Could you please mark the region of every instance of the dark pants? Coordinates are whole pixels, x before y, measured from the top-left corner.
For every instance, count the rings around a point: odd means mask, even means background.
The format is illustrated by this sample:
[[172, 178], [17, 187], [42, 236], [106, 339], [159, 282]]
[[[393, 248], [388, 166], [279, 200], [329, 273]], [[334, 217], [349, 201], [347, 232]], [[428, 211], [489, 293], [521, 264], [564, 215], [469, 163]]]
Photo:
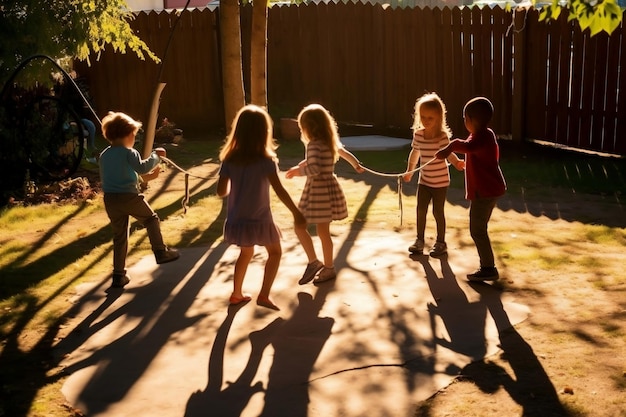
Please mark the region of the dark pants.
[[417, 195], [417, 238], [423, 241], [424, 239], [428, 207], [432, 200], [432, 212], [436, 222], [437, 234], [437, 241], [441, 242], [445, 242], [446, 223], [444, 210], [448, 187], [433, 188], [422, 184], [418, 184]]
[[470, 220], [469, 225], [471, 237], [475, 243], [478, 253], [481, 267], [494, 267], [495, 263], [494, 256], [488, 233], [488, 225], [492, 212], [495, 207], [497, 202], [497, 198], [480, 198], [470, 201]]
[[146, 201], [142, 194], [124, 193], [109, 193], [104, 195], [104, 200], [105, 208], [113, 229], [113, 273], [117, 275], [122, 275], [126, 273], [125, 264], [128, 249], [129, 229], [129, 217], [131, 216], [137, 219], [146, 229], [153, 251], [164, 250], [165, 247], [160, 229], [160, 221], [158, 216]]

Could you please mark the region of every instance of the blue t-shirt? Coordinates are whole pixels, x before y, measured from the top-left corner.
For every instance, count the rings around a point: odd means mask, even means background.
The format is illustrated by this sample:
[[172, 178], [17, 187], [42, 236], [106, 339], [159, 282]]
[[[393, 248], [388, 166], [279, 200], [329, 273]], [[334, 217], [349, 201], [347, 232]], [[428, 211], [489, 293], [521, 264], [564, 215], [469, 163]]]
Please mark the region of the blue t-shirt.
[[154, 152], [146, 159], [142, 159], [140, 154], [135, 148], [127, 148], [123, 146], [109, 146], [100, 154], [99, 167], [103, 193], [139, 193], [139, 175], [147, 174], [155, 168], [160, 161], [160, 157]]

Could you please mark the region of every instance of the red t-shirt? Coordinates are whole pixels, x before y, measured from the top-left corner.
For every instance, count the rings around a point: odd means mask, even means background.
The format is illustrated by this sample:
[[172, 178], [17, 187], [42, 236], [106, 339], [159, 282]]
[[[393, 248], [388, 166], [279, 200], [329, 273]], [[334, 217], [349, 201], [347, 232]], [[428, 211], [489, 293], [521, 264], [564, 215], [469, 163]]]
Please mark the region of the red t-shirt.
[[499, 148], [495, 133], [490, 129], [486, 129], [472, 134], [470, 134], [466, 140], [457, 139], [450, 141], [450, 149], [455, 152], [463, 153], [466, 155], [465, 160], [465, 171], [466, 199], [471, 200], [479, 198], [493, 198], [502, 196], [506, 190], [506, 185], [505, 180], [499, 165]]

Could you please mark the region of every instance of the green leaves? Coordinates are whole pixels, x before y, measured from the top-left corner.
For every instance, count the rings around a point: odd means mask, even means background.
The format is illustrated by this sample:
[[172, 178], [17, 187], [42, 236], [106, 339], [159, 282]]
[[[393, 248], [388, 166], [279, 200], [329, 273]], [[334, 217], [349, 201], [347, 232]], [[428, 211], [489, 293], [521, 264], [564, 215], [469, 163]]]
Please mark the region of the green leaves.
[[[622, 18], [622, 10], [615, 0], [567, 0], [567, 2], [556, 0], [552, 0], [551, 4], [540, 7], [540, 20], [557, 20], [564, 6], [569, 9], [568, 21], [577, 20], [582, 31], [589, 29], [591, 37], [603, 31], [610, 35], [620, 25]], [[537, 0], [532, 0], [535, 7], [537, 7]]]
[[159, 59], [133, 31], [130, 26], [130, 22], [134, 17], [125, 0], [49, 0], [45, 2], [38, 0], [3, 0], [0, 10], [0, 82], [4, 81], [12, 70], [23, 60], [34, 54], [43, 54], [58, 59], [69, 56], [87, 60], [91, 52], [99, 53], [108, 46], [121, 53], [125, 53], [128, 49], [144, 60], [146, 56], [158, 63]]

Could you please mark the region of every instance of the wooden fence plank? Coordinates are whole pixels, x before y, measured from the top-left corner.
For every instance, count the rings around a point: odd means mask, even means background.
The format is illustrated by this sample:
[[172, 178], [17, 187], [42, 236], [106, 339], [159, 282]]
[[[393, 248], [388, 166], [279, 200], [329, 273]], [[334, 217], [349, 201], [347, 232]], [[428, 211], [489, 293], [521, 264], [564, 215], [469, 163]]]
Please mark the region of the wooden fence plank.
[[548, 22], [547, 53], [547, 75], [546, 102], [545, 106], [546, 112], [545, 135], [555, 141], [559, 141], [557, 134], [556, 124], [558, 105], [557, 98], [559, 87], [559, 72], [560, 40], [561, 36], [559, 21]]
[[[606, 99], [604, 113], [605, 114], [603, 126], [604, 130], [603, 135], [603, 144], [602, 149], [606, 152], [615, 153], [617, 140], [616, 133], [616, 127], [618, 118], [617, 105], [618, 96], [615, 94], [605, 94]], [[618, 76], [611, 70], [619, 67], [621, 44], [621, 37], [619, 32], [611, 34], [609, 41], [607, 59], [606, 92], [619, 91]]]
[[571, 40], [572, 46], [572, 56], [571, 75], [570, 77], [571, 83], [569, 87], [567, 141], [563, 144], [573, 147], [578, 147], [581, 143], [580, 129], [582, 109], [581, 101], [582, 93], [583, 66], [584, 54], [584, 48], [585, 38], [578, 26], [573, 27], [570, 25], [572, 36]]
[[[626, 117], [623, 116], [626, 112], [626, 53], [624, 53], [624, 47], [622, 46], [619, 67], [621, 71], [613, 76], [618, 79], [619, 90], [619, 95], [617, 99], [616, 130], [616, 143], [614, 147], [614, 152], [621, 155], [626, 155]], [[626, 42], [626, 24], [625, 22], [626, 16], [623, 16], [621, 27], [615, 31], [620, 35], [622, 45]]]
[[592, 149], [605, 149], [603, 137], [604, 136], [605, 106], [604, 102], [606, 97], [607, 64], [608, 36], [604, 31], [594, 36], [595, 46], [595, 63], [594, 70], [595, 74], [594, 79], [592, 107], [592, 123], [590, 137], [590, 145]]
[[464, 52], [462, 14], [463, 9], [455, 8], [451, 10], [452, 28], [451, 34], [453, 43], [451, 47], [451, 52], [453, 59], [453, 65], [454, 76], [451, 83], [453, 87], [451, 91], [445, 93], [443, 97], [446, 103], [448, 114], [448, 120], [449, 126], [452, 130], [455, 137], [462, 137], [466, 134], [462, 116], [462, 109], [467, 97], [464, 93], [464, 73], [469, 71], [469, 67], [465, 66]]
[[582, 62], [583, 71], [581, 97], [581, 117], [579, 146], [586, 147], [590, 146], [591, 142], [590, 138], [592, 123], [592, 113], [593, 93], [595, 70], [594, 72], [595, 60], [595, 43], [594, 39], [590, 37], [589, 32], [585, 31], [583, 34], [584, 43], [583, 50], [585, 59]]
[[533, 88], [529, 88], [526, 102], [527, 124], [526, 129], [527, 137], [531, 139], [539, 139], [548, 140], [545, 135], [546, 109], [546, 94], [545, 87], [547, 84], [546, 73], [547, 41], [548, 36], [546, 23], [538, 21], [538, 11], [529, 9], [527, 17], [527, 24], [529, 33], [528, 42], [528, 51], [532, 51], [527, 56], [528, 79], [532, 80]]
[[563, 13], [555, 23], [555, 33], [558, 33], [558, 49], [556, 59], [558, 73], [555, 82], [556, 91], [554, 92], [556, 101], [553, 108], [549, 104], [549, 108], [554, 119], [555, 133], [556, 140], [561, 143], [565, 143], [568, 139], [568, 126], [569, 122], [568, 111], [568, 99], [571, 82], [570, 72], [572, 47], [571, 32], [572, 27]]

